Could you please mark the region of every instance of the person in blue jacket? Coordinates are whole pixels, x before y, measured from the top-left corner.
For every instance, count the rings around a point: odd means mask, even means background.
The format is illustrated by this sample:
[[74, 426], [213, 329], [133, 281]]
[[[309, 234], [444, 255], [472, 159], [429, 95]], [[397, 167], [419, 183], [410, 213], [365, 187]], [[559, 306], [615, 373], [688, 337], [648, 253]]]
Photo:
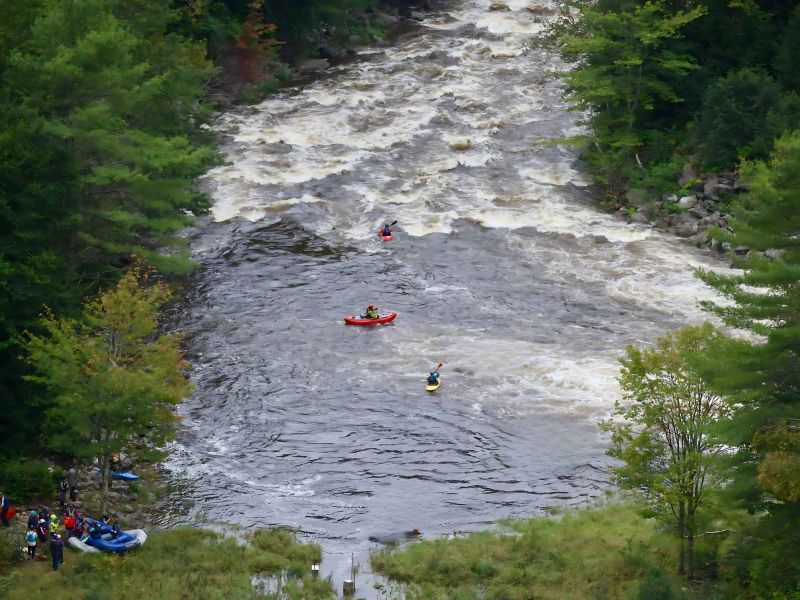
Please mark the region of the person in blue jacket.
[[389, 237], [392, 235], [392, 231], [389, 224], [385, 224], [384, 227], [383, 231], [381, 235], [385, 237]]
[[436, 371], [431, 371], [427, 380], [429, 385], [436, 385], [440, 376], [438, 370], [434, 370]]

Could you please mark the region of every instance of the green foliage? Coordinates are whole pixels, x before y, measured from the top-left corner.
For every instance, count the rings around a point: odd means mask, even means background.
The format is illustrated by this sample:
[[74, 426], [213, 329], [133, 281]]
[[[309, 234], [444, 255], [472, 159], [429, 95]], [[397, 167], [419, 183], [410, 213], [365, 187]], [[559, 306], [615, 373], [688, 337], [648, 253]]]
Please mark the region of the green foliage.
[[[800, 222], [800, 131], [780, 138], [769, 162], [757, 162], [746, 165], [744, 172], [752, 191], [735, 205], [731, 224], [734, 234], [715, 233], [720, 239], [750, 247], [755, 251], [737, 261], [743, 272], [734, 276], [701, 271], [702, 278], [731, 302], [721, 304], [706, 302], [705, 307], [720, 316], [726, 324], [758, 334], [764, 340], [756, 343], [741, 339], [723, 340], [707, 360], [699, 364], [706, 376], [737, 408], [722, 430], [723, 439], [734, 449], [725, 475], [729, 480], [730, 500], [764, 515], [757, 527], [751, 528], [736, 557], [726, 567], [741, 582], [753, 577], [754, 593], [745, 597], [766, 597], [773, 592], [793, 590], [800, 577], [800, 569], [786, 557], [792, 553], [788, 540], [795, 540], [800, 529], [800, 431], [797, 427], [800, 411], [796, 396], [799, 388], [798, 351], [800, 344], [800, 323], [797, 303], [800, 296], [800, 247], [797, 243], [797, 227]], [[771, 257], [761, 256], [762, 251], [769, 251]]]
[[652, 114], [667, 104], [681, 103], [682, 99], [675, 90], [673, 81], [685, 76], [697, 67], [690, 55], [675, 50], [669, 42], [681, 37], [681, 29], [704, 14], [705, 10], [701, 5], [688, 10], [670, 11], [664, 2], [623, 3], [610, 10], [607, 3], [598, 3], [588, 0], [563, 0], [560, 4], [560, 17], [550, 24], [542, 41], [545, 46], [556, 48], [563, 59], [573, 63], [573, 68], [561, 73], [572, 108], [588, 115], [586, 121], [593, 134], [593, 147], [587, 150], [586, 158], [594, 167], [598, 177], [615, 196], [624, 190], [625, 167], [636, 159], [646, 146], [646, 138], [656, 135], [652, 130]]
[[614, 504], [600, 508], [568, 512], [560, 518], [540, 518], [510, 523], [515, 535], [484, 532], [450, 540], [439, 540], [416, 543], [400, 551], [384, 551], [373, 555], [372, 565], [375, 570], [404, 585], [406, 599], [464, 599], [521, 600], [530, 598], [549, 599], [631, 598], [640, 587], [640, 582], [662, 565], [669, 566], [674, 553], [672, 540], [660, 533], [653, 521], [642, 518], [632, 507]]
[[680, 597], [679, 593], [673, 581], [668, 578], [661, 570], [653, 569], [648, 571], [640, 584], [636, 594], [636, 600], [675, 600]]
[[[623, 360], [620, 381], [624, 396], [622, 401], [615, 404], [614, 418], [601, 422], [601, 428], [611, 434], [611, 447], [607, 453], [623, 463], [612, 469], [614, 481], [623, 488], [640, 491], [654, 514], [674, 523], [680, 540], [679, 571], [693, 577], [693, 545], [697, 527], [697, 517], [706, 495], [707, 474], [711, 457], [720, 452], [723, 447], [711, 437], [712, 427], [731, 412], [721, 398], [713, 394], [694, 366], [698, 359], [712, 347], [720, 337], [709, 323], [699, 327], [687, 327], [659, 339], [655, 349], [642, 351], [630, 345]], [[684, 537], [687, 543], [684, 556]]]
[[13, 503], [52, 495], [56, 487], [58, 474], [53, 472], [52, 467], [40, 460], [16, 458], [0, 464], [0, 490], [4, 490], [9, 496]]
[[[239, 544], [233, 539], [205, 530], [187, 528], [152, 533], [144, 546], [136, 552], [123, 555], [68, 554], [65, 566], [52, 577], [19, 577], [14, 579], [6, 597], [10, 600], [48, 597], [56, 585], [60, 595], [78, 600], [95, 598], [172, 600], [176, 598], [190, 598], [198, 600], [276, 598], [287, 600], [331, 600], [335, 597], [328, 580], [306, 578], [281, 577], [282, 584], [275, 594], [259, 595], [251, 582], [254, 573], [264, 576], [282, 576], [281, 571], [257, 565], [260, 550]], [[292, 535], [282, 539], [284, 546], [274, 549], [284, 557], [304, 555], [303, 547]], [[308, 572], [311, 564], [306, 564], [304, 572]]]
[[800, 62], [800, 38], [797, 34], [800, 29], [800, 5], [797, 5], [794, 10], [779, 41], [775, 61], [775, 71], [780, 82], [788, 89], [800, 94], [800, 72], [797, 67]]
[[743, 69], [718, 80], [707, 89], [695, 132], [702, 143], [705, 163], [712, 168], [724, 168], [734, 164], [741, 158], [764, 158], [770, 153], [775, 138], [800, 118], [800, 100], [795, 94], [784, 94], [776, 81], [766, 73], [747, 69]]
[[[45, 315], [42, 326], [48, 335], [27, 334], [25, 345], [37, 374], [29, 377], [47, 388], [53, 393], [54, 405], [46, 412], [50, 429], [48, 443], [53, 449], [83, 458], [101, 457], [105, 480], [111, 454], [128, 448], [141, 436], [159, 446], [171, 437], [176, 419], [173, 407], [191, 392], [192, 387], [184, 375], [186, 364], [181, 357], [178, 335], [158, 335], [156, 331], [158, 308], [169, 296], [164, 283], [151, 283], [152, 273], [140, 267], [134, 267], [125, 274], [115, 288], [86, 304], [82, 322]], [[106, 489], [104, 485], [103, 512]]]

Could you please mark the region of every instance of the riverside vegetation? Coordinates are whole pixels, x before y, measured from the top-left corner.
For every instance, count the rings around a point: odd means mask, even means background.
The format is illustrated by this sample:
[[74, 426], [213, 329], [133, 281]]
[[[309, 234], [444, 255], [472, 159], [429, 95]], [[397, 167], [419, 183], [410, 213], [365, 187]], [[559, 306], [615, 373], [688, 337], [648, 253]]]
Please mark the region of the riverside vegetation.
[[[653, 349], [629, 348], [622, 362], [623, 401], [606, 429], [611, 435], [610, 453], [620, 460], [613, 477], [635, 495], [631, 506], [612, 505], [552, 519], [509, 524], [514, 535], [489, 533], [416, 544], [399, 553], [376, 555], [373, 566], [404, 587], [396, 592], [418, 598], [800, 598], [800, 566], [795, 559], [800, 531], [800, 327], [797, 304], [800, 281], [800, 131], [791, 130], [800, 115], [798, 64], [800, 57], [800, 5], [796, 2], [704, 0], [699, 3], [566, 0], [539, 43], [555, 48], [575, 68], [563, 74], [568, 98], [589, 117], [585, 156], [610, 199], [639, 203], [671, 190], [687, 163], [701, 170], [736, 169], [748, 188], [726, 202], [725, 224], [710, 231], [719, 242], [750, 251], [731, 255], [742, 274], [697, 273], [731, 303], [705, 305], [727, 325], [754, 334], [753, 341], [725, 335], [709, 326], [685, 329], [656, 342]], [[113, 453], [116, 444], [145, 449], [171, 435], [174, 404], [189, 390], [176, 338], [159, 334], [153, 311], [166, 299], [166, 288], [143, 267], [130, 263], [134, 253], [158, 267], [166, 281], [192, 268], [177, 232], [207, 201], [192, 190], [192, 179], [220, 160], [204, 127], [212, 108], [202, 101], [216, 69], [206, 52], [230, 44], [246, 70], [277, 55], [281, 41], [296, 40], [336, 13], [345, 21], [357, 2], [191, 2], [187, 3], [31, 0], [0, 5], [0, 344], [0, 397], [3, 403], [1, 486], [24, 481], [30, 495], [50, 492], [47, 469], [35, 461], [45, 451], [76, 457]], [[253, 534], [242, 547], [208, 532], [180, 530], [156, 534], [146, 552], [126, 557], [78, 557], [74, 565], [43, 581], [71, 587], [77, 597], [105, 597], [115, 577], [114, 595], [141, 593], [161, 564], [185, 565], [159, 577], [165, 599], [190, 586], [194, 597], [254, 596], [253, 574], [301, 575], [318, 552], [271, 531]], [[11, 597], [41, 596], [40, 581], [9, 570], [16, 551], [2, 544], [0, 574]], [[285, 584], [288, 597], [327, 597], [326, 581], [297, 579]], [[95, 406], [96, 395], [116, 394], [132, 382], [146, 392], [126, 406]], [[126, 421], [134, 416], [145, 426], [134, 433]], [[64, 346], [73, 349], [68, 360], [55, 360]]]

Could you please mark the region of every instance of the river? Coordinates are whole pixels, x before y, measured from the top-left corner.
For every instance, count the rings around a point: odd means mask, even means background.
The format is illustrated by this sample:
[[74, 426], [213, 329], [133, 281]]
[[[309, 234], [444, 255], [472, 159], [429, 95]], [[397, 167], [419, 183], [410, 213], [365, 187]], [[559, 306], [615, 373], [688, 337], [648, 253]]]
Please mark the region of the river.
[[[644, 226], [628, 224], [596, 208], [574, 149], [540, 142], [577, 134], [576, 116], [566, 110], [557, 82], [541, 80], [556, 59], [539, 51], [524, 53], [521, 46], [535, 30], [536, 0], [505, 0], [506, 9], [490, 10], [490, 0], [463, 0], [426, 16], [419, 29], [382, 46], [362, 49], [357, 61], [337, 67], [315, 82], [220, 116], [215, 125], [230, 163], [209, 172], [201, 183], [214, 199], [213, 219], [192, 231], [192, 252], [200, 267], [179, 318], [198, 390], [180, 407], [183, 423], [166, 465], [177, 487], [162, 524], [210, 520], [253, 526], [289, 525], [326, 548], [322, 574], [332, 574], [339, 590], [353, 552], [364, 566], [369, 550], [416, 527], [427, 537], [488, 527], [501, 517], [541, 514], [547, 507], [580, 504], [608, 489], [606, 443], [595, 426], [618, 398], [618, 360], [628, 343], [647, 343], [668, 330], [704, 319], [696, 301], [711, 295], [691, 273], [696, 266], [723, 268], [717, 258]], [[394, 324], [373, 328], [345, 326], [341, 317], [362, 311], [369, 301], [400, 314]], [[424, 392], [425, 375], [441, 361], [443, 386], [435, 395]], [[394, 240], [385, 244], [376, 233], [384, 222], [397, 220]]]

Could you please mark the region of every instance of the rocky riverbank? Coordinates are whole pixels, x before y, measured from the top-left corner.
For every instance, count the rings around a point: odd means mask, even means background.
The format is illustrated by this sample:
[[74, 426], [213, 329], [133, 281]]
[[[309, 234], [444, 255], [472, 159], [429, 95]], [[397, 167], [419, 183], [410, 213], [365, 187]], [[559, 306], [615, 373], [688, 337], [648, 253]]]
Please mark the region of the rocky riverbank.
[[221, 72], [211, 81], [209, 99], [221, 110], [229, 109], [237, 102], [251, 103], [289, 83], [305, 80], [336, 65], [352, 60], [356, 53], [355, 48], [381, 37], [390, 38], [416, 26], [433, 7], [430, 0], [421, 0], [411, 3], [404, 0], [379, 0], [350, 15], [354, 26], [347, 28], [342, 28], [331, 25], [324, 26], [309, 35], [301, 44], [283, 45], [276, 59], [262, 61], [256, 66], [249, 65], [248, 77], [244, 76], [238, 55], [234, 48], [216, 59]]
[[663, 194], [659, 199], [648, 202], [640, 203], [638, 207], [620, 207], [616, 214], [632, 223], [651, 224], [654, 228], [664, 229], [698, 247], [705, 247], [720, 252], [732, 252], [743, 255], [751, 250], [743, 246], [732, 247], [731, 244], [711, 237], [709, 229], [713, 227], [732, 232], [729, 224], [732, 201], [739, 195], [749, 191], [749, 185], [740, 179], [738, 174], [733, 172], [711, 173], [700, 173], [696, 165], [686, 164], [683, 169], [681, 176], [676, 183], [676, 192]]

